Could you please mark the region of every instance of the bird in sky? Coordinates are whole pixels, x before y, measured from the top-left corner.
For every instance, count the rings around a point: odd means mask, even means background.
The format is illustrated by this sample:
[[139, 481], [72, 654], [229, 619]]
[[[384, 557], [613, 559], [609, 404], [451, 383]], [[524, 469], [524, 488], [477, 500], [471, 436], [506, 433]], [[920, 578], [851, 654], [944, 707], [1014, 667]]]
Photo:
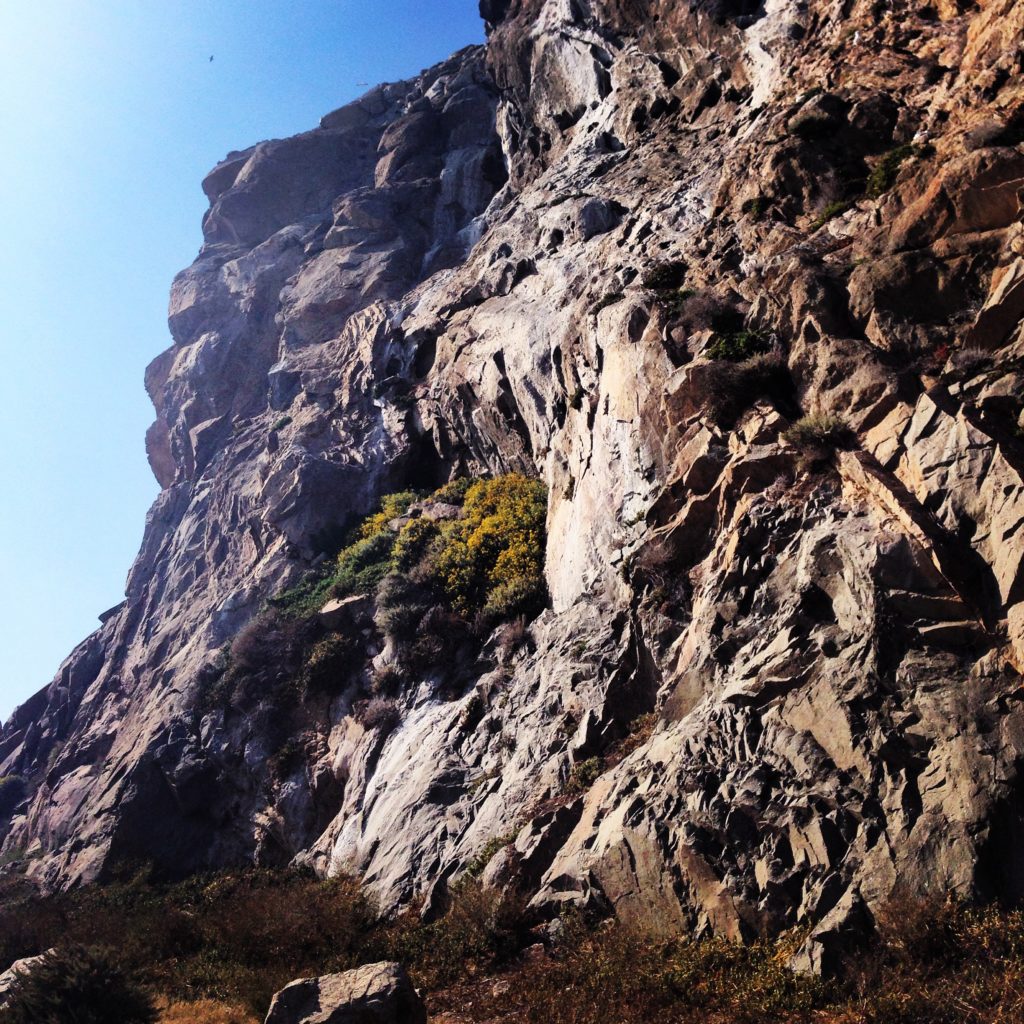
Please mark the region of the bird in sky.
[[212, 54], [209, 58], [209, 62], [213, 62], [214, 61], [214, 57]]

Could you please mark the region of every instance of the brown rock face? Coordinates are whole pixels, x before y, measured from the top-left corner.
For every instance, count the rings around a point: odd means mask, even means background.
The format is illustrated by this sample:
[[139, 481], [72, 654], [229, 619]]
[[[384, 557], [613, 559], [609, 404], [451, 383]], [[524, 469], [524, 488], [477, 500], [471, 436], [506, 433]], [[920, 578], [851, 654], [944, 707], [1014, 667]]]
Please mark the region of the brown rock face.
[[[0, 827], [5, 850], [26, 850], [28, 872], [50, 887], [102, 878], [119, 860], [152, 861], [172, 874], [248, 861], [360, 873], [387, 908], [421, 895], [440, 906], [445, 886], [497, 838], [519, 834], [483, 877], [525, 888], [539, 914], [576, 903], [661, 927], [746, 937], [799, 924], [816, 926], [799, 962], [818, 970], [897, 888], [1024, 897], [1021, 672], [1024, 668], [1024, 267], [1023, 4], [1009, 0], [959, 6], [798, 3], [514, 0], [482, 4], [490, 40], [409, 82], [379, 87], [308, 134], [230, 155], [203, 184], [211, 201], [200, 258], [174, 282], [170, 318], [175, 344], [146, 375], [158, 418], [146, 441], [162, 486], [122, 608], [71, 656], [52, 685], [15, 714], [0, 735], [0, 775], [24, 775], [29, 793]], [[360, 718], [369, 663], [386, 664], [368, 608], [331, 608], [358, 650], [358, 671], [333, 692], [286, 706], [270, 693], [213, 701], [220, 653], [277, 591], [299, 580], [336, 533], [386, 492], [512, 469], [540, 475], [549, 487], [547, 574], [551, 603], [511, 653], [493, 639], [465, 663], [406, 673], [384, 728]]]

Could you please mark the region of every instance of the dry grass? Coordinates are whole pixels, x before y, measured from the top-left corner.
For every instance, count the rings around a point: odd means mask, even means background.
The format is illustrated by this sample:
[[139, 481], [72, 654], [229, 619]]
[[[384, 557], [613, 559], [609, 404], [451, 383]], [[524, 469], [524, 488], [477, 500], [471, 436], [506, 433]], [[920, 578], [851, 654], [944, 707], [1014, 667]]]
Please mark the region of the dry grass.
[[210, 1000], [199, 1000], [192, 1002], [177, 1002], [169, 1003], [165, 1001], [159, 1005], [159, 1024], [259, 1024], [260, 1019], [252, 1015], [242, 1008]]
[[813, 414], [801, 418], [784, 432], [783, 437], [793, 447], [804, 450], [825, 451], [848, 445], [852, 440], [854, 435], [849, 426], [841, 417], [829, 414]]

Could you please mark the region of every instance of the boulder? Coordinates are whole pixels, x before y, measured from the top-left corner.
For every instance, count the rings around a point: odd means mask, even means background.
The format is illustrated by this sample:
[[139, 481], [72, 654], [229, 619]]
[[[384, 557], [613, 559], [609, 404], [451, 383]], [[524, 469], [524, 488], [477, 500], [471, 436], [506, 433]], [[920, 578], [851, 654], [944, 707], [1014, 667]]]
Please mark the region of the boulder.
[[426, 1024], [427, 1016], [425, 1007], [402, 966], [396, 963], [383, 962], [365, 966], [348, 972], [293, 982], [274, 997], [265, 1024]]
[[365, 595], [351, 595], [343, 598], [330, 600], [320, 611], [319, 618], [328, 629], [339, 630], [357, 623], [369, 613], [373, 602]]

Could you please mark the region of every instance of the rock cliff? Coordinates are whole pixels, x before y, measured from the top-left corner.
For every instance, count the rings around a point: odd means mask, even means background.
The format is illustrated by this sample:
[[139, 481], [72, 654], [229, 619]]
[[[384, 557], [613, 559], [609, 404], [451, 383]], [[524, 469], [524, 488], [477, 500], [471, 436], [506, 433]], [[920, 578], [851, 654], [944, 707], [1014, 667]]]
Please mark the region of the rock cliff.
[[[207, 176], [203, 251], [172, 285], [171, 347], [146, 372], [157, 416], [146, 443], [161, 490], [123, 603], [0, 732], [0, 775], [24, 779], [24, 794], [0, 818], [4, 852], [47, 888], [105, 879], [126, 862], [150, 861], [172, 875], [251, 861], [359, 874], [387, 909], [423, 897], [428, 912], [471, 864], [492, 885], [520, 885], [540, 915], [576, 904], [662, 928], [745, 937], [807, 924], [803, 963], [818, 968], [897, 890], [947, 889], [977, 898], [1024, 896], [1024, 688], [1024, 75], [1024, 6], [1020, 2], [767, 0], [484, 0], [489, 40], [408, 81], [379, 87], [306, 134], [232, 154]], [[225, 650], [271, 599], [321, 563], [332, 539], [389, 492], [516, 470], [548, 485], [547, 606], [515, 649], [489, 639], [459, 663], [405, 673], [387, 728], [354, 714], [372, 668], [388, 658], [365, 614], [349, 621], [360, 663], [337, 691], [318, 699], [211, 701]]]

